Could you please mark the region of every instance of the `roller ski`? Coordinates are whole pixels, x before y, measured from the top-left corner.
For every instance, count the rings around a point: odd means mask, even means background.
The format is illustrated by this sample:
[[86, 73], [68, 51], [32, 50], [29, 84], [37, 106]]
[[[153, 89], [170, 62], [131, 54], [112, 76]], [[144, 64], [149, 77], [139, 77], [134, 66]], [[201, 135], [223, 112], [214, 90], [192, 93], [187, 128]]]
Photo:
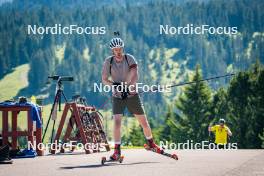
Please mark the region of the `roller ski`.
[[117, 162], [122, 163], [124, 158], [124, 156], [123, 155], [115, 154], [115, 153], [111, 156], [110, 157], [107, 161], [106, 157], [102, 157], [101, 162], [102, 166], [103, 165], [108, 162], [110, 163], [115, 162]]
[[108, 162], [117, 162], [122, 163], [124, 158], [124, 157], [125, 156], [121, 155], [120, 144], [117, 144], [116, 143], [114, 152], [107, 161], [106, 157], [102, 157], [101, 162], [102, 166], [103, 165]]
[[149, 144], [144, 144], [144, 148], [149, 151], [151, 151], [165, 156], [169, 157], [173, 159], [178, 160], [178, 156], [175, 154], [171, 154], [166, 152], [162, 149], [159, 148], [156, 144], [152, 144], [152, 146], [148, 145]]

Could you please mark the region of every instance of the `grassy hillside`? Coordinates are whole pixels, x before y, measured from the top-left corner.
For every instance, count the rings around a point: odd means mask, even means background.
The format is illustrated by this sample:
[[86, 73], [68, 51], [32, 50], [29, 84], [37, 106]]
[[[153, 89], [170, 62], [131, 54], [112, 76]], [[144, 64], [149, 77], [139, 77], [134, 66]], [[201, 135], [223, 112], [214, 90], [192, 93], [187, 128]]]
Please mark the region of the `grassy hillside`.
[[[2, 79], [0, 81], [0, 101], [5, 101], [3, 100], [11, 99], [16, 96], [19, 91], [24, 88], [28, 86], [28, 78], [29, 64], [25, 64], [19, 66], [14, 69], [14, 71], [8, 74]], [[106, 128], [106, 134], [107, 132], [109, 138], [111, 139], [112, 134], [113, 122], [111, 116], [111, 111], [107, 110], [109, 111], [99, 111], [103, 114], [104, 118], [104, 124]], [[46, 126], [49, 116], [52, 104], [47, 104], [49, 105], [45, 105], [42, 107], [43, 129], [43, 133]], [[18, 116], [18, 128], [21, 130], [25, 130], [27, 127], [27, 122], [26, 118], [27, 114], [24, 112], [20, 112]], [[135, 119], [133, 118], [129, 118], [125, 117], [123, 121], [123, 128], [122, 130], [124, 134], [130, 133], [129, 132], [129, 131], [133, 123], [135, 123]], [[46, 142], [48, 142], [52, 132], [52, 126], [53, 122], [51, 119], [49, 127], [46, 134], [45, 141]], [[57, 117], [58, 120], [56, 121], [55, 130], [58, 128], [59, 119], [61, 118], [62, 112], [63, 111], [59, 112], [58, 113]], [[2, 113], [0, 113], [0, 131], [2, 131]], [[11, 121], [10, 119], [9, 128], [11, 131]], [[64, 103], [62, 106], [62, 111], [64, 107]], [[67, 119], [69, 119], [69, 115], [68, 113]]]
[[0, 101], [7, 100], [5, 99], [10, 99], [16, 96], [19, 91], [20, 90], [28, 86], [28, 75], [27, 77], [29, 70], [29, 64], [23, 64], [25, 65], [21, 65], [15, 68], [14, 71], [8, 74], [0, 80]]

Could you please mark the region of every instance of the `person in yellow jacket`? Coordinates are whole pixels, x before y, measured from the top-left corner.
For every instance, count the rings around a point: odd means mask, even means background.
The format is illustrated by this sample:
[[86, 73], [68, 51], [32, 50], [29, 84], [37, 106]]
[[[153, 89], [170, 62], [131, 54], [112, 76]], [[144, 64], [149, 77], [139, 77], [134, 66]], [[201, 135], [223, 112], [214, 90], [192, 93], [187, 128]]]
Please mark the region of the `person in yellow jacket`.
[[218, 125], [210, 126], [208, 127], [208, 131], [210, 132], [214, 132], [215, 136], [215, 144], [218, 145], [219, 148], [225, 148], [223, 147], [227, 144], [227, 140], [228, 136], [232, 136], [232, 133], [228, 126], [225, 125], [225, 121], [224, 119], [220, 119]]

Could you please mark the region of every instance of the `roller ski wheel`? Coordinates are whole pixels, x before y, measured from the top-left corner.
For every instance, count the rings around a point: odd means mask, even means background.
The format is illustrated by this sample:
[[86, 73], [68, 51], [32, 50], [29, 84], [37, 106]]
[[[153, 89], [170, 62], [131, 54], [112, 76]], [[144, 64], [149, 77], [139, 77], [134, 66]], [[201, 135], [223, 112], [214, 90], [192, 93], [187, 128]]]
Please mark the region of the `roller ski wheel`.
[[149, 151], [156, 152], [154, 153], [160, 154], [164, 156], [170, 157], [171, 158], [177, 160], [179, 159], [177, 155], [176, 154], [172, 154], [168, 153], [163, 150], [162, 149], [159, 153], [156, 148], [151, 148], [148, 144], [144, 144], [144, 148]]
[[104, 165], [106, 161], [106, 157], [102, 157], [101, 162], [102, 165]]
[[124, 158], [123, 154], [121, 157], [120, 155], [119, 162], [120, 163], [122, 163]]
[[176, 160], [178, 160], [178, 156], [175, 154], [171, 154], [171, 157]]
[[106, 157], [102, 157], [101, 162], [102, 165], [105, 165], [105, 163], [110, 162], [117, 162], [122, 163], [124, 158], [124, 157], [122, 154], [118, 159], [114, 160], [110, 158], [110, 160], [109, 158], [108, 161]]

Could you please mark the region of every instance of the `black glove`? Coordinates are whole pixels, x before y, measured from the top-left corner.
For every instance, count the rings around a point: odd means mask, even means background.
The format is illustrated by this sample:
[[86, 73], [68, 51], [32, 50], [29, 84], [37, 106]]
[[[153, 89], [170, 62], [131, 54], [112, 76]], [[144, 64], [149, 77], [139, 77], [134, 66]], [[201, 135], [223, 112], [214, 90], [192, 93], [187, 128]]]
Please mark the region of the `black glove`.
[[122, 92], [121, 96], [122, 100], [126, 99], [128, 96], [128, 92]]
[[122, 100], [126, 99], [130, 93], [129, 94], [129, 90], [128, 87], [125, 91], [124, 89], [121, 95]]
[[122, 92], [121, 95], [122, 100], [126, 99], [128, 97], [129, 93], [128, 87], [126, 90], [125, 87], [122, 87], [120, 82], [114, 82], [113, 85], [115, 89], [119, 92]]

